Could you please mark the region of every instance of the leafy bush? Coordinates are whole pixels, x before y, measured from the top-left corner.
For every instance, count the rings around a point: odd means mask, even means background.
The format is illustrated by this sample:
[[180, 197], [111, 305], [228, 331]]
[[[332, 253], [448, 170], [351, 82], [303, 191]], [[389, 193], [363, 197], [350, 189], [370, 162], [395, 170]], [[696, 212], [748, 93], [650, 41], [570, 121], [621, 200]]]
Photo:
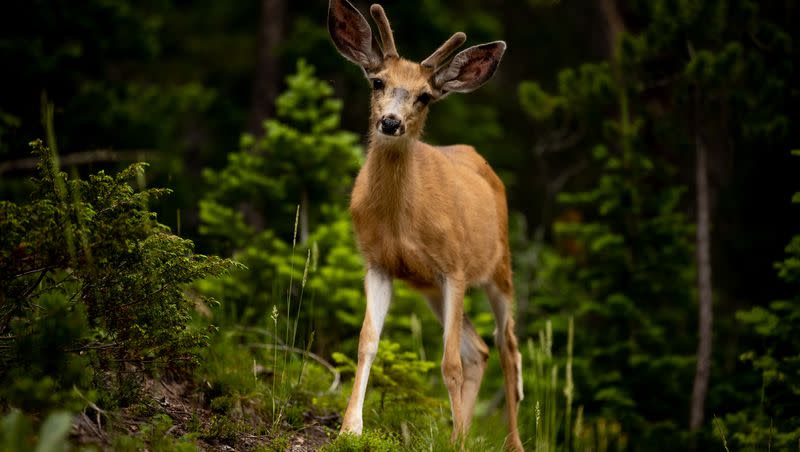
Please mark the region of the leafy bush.
[[34, 181], [36, 188], [30, 203], [21, 205], [5, 201], [0, 202], [0, 360], [0, 401], [28, 410], [43, 410], [50, 406], [71, 407], [64, 400], [70, 398], [78, 403], [91, 393], [79, 396], [72, 388], [88, 391], [99, 386], [108, 386], [108, 371], [177, 370], [195, 361], [198, 347], [207, 341], [205, 332], [188, 327], [195, 300], [186, 293], [186, 285], [197, 279], [221, 275], [234, 265], [229, 260], [193, 254], [191, 242], [171, 234], [148, 209], [148, 201], [169, 192], [163, 189], [134, 190], [128, 181], [132, 179], [143, 181], [145, 164], [132, 165], [114, 177], [101, 172], [83, 180], [58, 171], [57, 159], [38, 139], [31, 144], [40, 161], [40, 174]]

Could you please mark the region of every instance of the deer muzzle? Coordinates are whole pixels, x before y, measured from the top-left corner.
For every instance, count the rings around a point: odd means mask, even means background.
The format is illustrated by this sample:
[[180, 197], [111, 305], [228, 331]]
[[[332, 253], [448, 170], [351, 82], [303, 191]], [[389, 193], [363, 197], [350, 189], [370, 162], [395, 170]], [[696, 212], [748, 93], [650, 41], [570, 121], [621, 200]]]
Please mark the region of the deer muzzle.
[[378, 124], [378, 130], [382, 133], [386, 135], [393, 136], [399, 136], [403, 134], [405, 130], [401, 120], [397, 116], [393, 114], [388, 114], [381, 118]]

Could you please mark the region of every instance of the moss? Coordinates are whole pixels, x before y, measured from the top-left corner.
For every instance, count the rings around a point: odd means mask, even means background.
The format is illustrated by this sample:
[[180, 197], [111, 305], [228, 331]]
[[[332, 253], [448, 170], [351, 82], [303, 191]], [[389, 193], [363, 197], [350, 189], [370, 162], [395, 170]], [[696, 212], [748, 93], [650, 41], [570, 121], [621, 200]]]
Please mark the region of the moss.
[[375, 432], [366, 432], [361, 435], [344, 434], [339, 436], [332, 442], [319, 450], [326, 452], [388, 452], [400, 449], [402, 445], [398, 437], [395, 435], [384, 432], [377, 431]]
[[224, 415], [214, 415], [210, 425], [207, 430], [203, 433], [202, 438], [212, 442], [219, 442], [230, 445], [235, 444], [237, 438], [251, 429], [242, 421], [236, 420]]

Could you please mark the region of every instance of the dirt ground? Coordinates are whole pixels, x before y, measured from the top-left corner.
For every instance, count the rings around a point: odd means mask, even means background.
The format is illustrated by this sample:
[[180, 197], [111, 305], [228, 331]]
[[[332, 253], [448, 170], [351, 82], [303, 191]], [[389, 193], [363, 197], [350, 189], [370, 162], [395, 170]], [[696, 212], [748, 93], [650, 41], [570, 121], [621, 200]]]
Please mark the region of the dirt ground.
[[[204, 402], [202, 392], [184, 382], [152, 380], [148, 379], [144, 386], [144, 391], [156, 414], [161, 413], [168, 415], [173, 421], [173, 426], [167, 430], [166, 434], [178, 438], [192, 431], [205, 431], [209, 428], [213, 415]], [[142, 416], [132, 407], [111, 413], [91, 403], [89, 407], [75, 418], [70, 440], [81, 445], [94, 445], [105, 451], [113, 451], [109, 431], [124, 435], [136, 436], [140, 434], [144, 425], [151, 421], [152, 416]], [[305, 413], [305, 424], [301, 430], [290, 432], [287, 425], [288, 446], [286, 450], [296, 452], [315, 451], [329, 442], [333, 429], [338, 421], [338, 416], [319, 417], [311, 413]], [[267, 435], [241, 434], [229, 443], [212, 443], [200, 438], [194, 440], [201, 450], [212, 451], [245, 451], [272, 445], [274, 438]]]

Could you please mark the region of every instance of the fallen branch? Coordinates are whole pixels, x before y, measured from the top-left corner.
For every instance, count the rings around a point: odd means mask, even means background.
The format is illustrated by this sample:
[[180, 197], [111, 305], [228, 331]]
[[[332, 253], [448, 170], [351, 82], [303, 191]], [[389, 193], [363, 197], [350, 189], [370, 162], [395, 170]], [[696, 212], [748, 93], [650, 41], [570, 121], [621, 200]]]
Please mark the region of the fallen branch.
[[[82, 151], [58, 156], [60, 166], [76, 166], [97, 163], [129, 161], [138, 161], [159, 160], [159, 153], [153, 150], [141, 150], [115, 151], [107, 149]], [[0, 174], [13, 171], [34, 170], [39, 162], [39, 158], [24, 158], [0, 163]]]

